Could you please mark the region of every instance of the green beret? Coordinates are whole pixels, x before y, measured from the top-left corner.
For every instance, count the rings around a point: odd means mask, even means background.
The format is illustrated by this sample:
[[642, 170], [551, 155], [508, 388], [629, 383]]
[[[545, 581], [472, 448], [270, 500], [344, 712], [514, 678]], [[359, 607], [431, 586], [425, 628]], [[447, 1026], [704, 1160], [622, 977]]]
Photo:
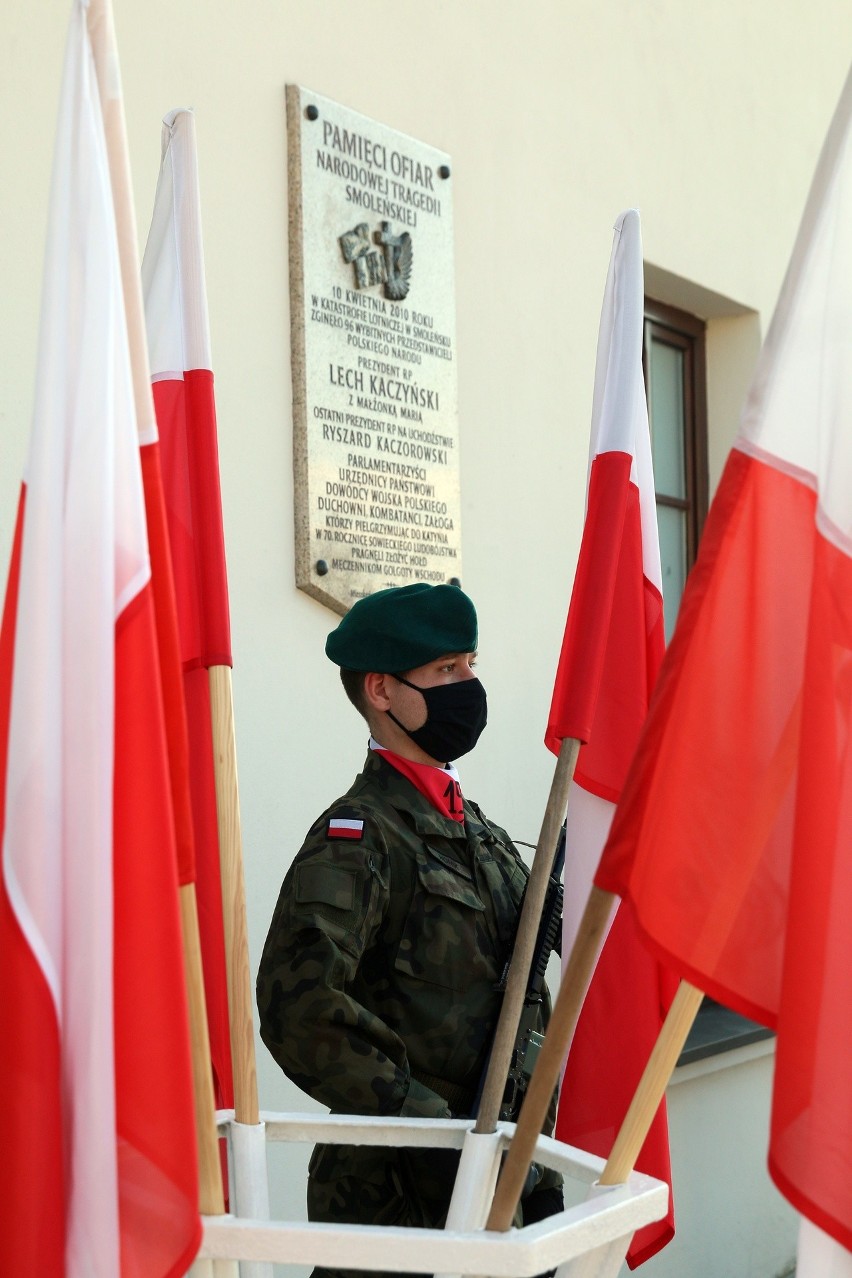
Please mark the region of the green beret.
[[344, 668], [362, 672], [395, 673], [413, 669], [445, 654], [474, 651], [477, 646], [477, 619], [473, 602], [457, 586], [446, 584], [431, 586], [424, 582], [406, 586], [385, 588], [357, 601], [327, 638], [325, 652], [332, 662]]

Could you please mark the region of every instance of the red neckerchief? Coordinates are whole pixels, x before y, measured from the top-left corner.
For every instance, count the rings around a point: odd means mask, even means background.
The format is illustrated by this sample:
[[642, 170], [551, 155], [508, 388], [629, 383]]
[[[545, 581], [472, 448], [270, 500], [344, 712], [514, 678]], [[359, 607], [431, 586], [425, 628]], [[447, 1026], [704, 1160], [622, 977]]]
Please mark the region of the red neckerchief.
[[451, 764], [445, 768], [413, 762], [376, 744], [375, 748], [388, 763], [408, 779], [415, 787], [435, 808], [442, 816], [460, 823], [464, 823], [464, 815], [462, 794], [456, 770]]

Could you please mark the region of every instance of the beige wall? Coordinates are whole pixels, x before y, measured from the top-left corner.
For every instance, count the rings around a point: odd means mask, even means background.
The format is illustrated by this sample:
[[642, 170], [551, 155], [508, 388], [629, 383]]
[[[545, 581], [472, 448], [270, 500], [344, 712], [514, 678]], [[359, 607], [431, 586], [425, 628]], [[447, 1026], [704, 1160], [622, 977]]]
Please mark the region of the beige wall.
[[[535, 842], [553, 765], [541, 741], [580, 533], [597, 326], [615, 216], [628, 204], [641, 207], [646, 255], [662, 300], [689, 301], [710, 318], [708, 349], [712, 477], [718, 478], [757, 348], [778, 291], [809, 180], [852, 49], [852, 11], [847, 0], [540, 0], [532, 5], [499, 0], [360, 0], [251, 0], [242, 6], [207, 0], [115, 0], [140, 235], [147, 229], [159, 161], [160, 117], [178, 104], [196, 107], [234, 636], [236, 705], [252, 957], [255, 964], [280, 880], [309, 823], [358, 770], [365, 729], [345, 704], [321, 647], [335, 616], [294, 589], [284, 84], [300, 83], [452, 154], [455, 207], [464, 580], [481, 613], [482, 671], [492, 704], [492, 725], [461, 773], [466, 790], [517, 837]], [[68, 4], [63, 0], [4, 5], [0, 41], [0, 130], [3, 181], [0, 262], [0, 557], [6, 560], [30, 414], [47, 189]], [[292, 1108], [303, 1100], [268, 1063], [261, 1048], [261, 1099], [268, 1108]]]
[[[676, 1236], [674, 1241], [641, 1269], [642, 1278], [778, 1278], [788, 1274], [794, 1259], [798, 1217], [776, 1189], [765, 1170], [771, 1087], [774, 1064], [774, 1045], [771, 1039], [678, 1068], [667, 1094], [676, 1207]], [[630, 1273], [624, 1265], [621, 1278]]]

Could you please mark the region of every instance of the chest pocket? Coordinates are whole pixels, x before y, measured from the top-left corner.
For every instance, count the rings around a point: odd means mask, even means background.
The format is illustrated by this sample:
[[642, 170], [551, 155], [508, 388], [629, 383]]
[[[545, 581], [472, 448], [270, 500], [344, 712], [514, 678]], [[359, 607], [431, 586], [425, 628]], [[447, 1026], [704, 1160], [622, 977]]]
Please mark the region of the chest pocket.
[[477, 891], [471, 871], [453, 858], [433, 848], [425, 847], [417, 851], [417, 873], [415, 887], [395, 960], [395, 971], [406, 976], [451, 990], [462, 990], [478, 979], [493, 981], [497, 975], [488, 942], [487, 912], [485, 904]]
[[523, 897], [528, 878], [528, 872], [525, 865], [492, 840], [480, 849], [478, 862], [483, 888], [491, 902], [491, 914], [496, 943], [508, 957], [516, 932]]

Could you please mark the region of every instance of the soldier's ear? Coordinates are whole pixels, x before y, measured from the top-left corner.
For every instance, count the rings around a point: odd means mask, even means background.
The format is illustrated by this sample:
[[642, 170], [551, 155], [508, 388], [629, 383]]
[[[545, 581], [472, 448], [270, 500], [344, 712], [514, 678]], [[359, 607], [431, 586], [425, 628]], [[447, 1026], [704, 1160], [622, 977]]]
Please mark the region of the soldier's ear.
[[391, 702], [387, 690], [387, 682], [392, 677], [383, 673], [369, 672], [364, 675], [364, 694], [368, 707], [377, 712], [386, 712], [390, 707]]

